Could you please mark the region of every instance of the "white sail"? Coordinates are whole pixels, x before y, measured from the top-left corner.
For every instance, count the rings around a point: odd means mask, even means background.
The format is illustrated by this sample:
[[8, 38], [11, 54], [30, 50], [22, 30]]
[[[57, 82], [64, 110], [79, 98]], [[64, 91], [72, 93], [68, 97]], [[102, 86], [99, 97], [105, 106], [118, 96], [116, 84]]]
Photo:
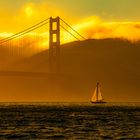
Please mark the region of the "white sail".
[[103, 98], [101, 92], [99, 83], [97, 83], [97, 85], [93, 94], [92, 99], [91, 97], [91, 102], [102, 102], [103, 100]]
[[96, 102], [97, 100], [97, 87], [96, 87], [92, 97], [91, 102]]
[[101, 92], [100, 87], [99, 87], [98, 91], [99, 89], [98, 96], [98, 100], [100, 101], [104, 100], [103, 99]]

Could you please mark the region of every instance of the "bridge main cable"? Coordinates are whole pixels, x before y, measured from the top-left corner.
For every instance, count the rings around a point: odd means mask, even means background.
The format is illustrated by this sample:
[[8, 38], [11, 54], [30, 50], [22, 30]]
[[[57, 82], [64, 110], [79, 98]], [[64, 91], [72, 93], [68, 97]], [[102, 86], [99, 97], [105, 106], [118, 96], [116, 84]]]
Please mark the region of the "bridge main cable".
[[69, 31], [64, 27], [61, 25], [60, 25], [63, 29], [71, 35], [76, 39], [79, 41], [81, 40], [79, 39]]
[[12, 37], [8, 37], [8, 39], [3, 40], [5, 41], [0, 42], [0, 44], [2, 44], [9, 41], [24, 35], [25, 34], [32, 32], [30, 31], [34, 31], [34, 30], [39, 28], [49, 23], [48, 21], [47, 23], [41, 24], [41, 25], [34, 28], [25, 32], [18, 34], [17, 35]]
[[85, 40], [87, 39], [84, 37], [79, 33], [71, 26], [66, 22], [62, 19], [60, 17], [60, 20], [64, 23], [70, 28], [78, 35]]
[[[23, 35], [26, 34], [38, 28], [42, 27], [43, 26], [49, 23], [49, 22], [46, 22], [47, 21], [49, 20], [49, 18], [46, 19], [22, 31], [21, 31], [11, 36], [0, 40], [0, 44], [2, 44], [10, 40], [13, 40], [13, 39], [17, 38]], [[45, 23], [44, 23], [45, 22]]]

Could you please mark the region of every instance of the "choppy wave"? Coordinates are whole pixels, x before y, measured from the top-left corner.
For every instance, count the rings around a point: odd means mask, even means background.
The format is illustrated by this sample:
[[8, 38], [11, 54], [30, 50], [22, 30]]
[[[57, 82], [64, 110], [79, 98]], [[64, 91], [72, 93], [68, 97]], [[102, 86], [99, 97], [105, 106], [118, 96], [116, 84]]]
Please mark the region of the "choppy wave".
[[140, 139], [140, 103], [113, 103], [102, 105], [95, 105], [87, 103], [17, 103], [0, 103], [0, 139], [12, 139], [22, 140], [30, 139], [45, 140], [51, 139], [70, 140], [77, 139], [82, 140], [114, 139]]

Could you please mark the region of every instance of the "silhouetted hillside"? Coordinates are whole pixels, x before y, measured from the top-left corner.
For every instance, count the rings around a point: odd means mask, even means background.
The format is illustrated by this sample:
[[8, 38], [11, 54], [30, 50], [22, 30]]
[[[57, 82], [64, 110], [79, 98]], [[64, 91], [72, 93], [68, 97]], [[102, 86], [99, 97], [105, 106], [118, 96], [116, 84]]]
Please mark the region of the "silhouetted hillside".
[[[109, 39], [97, 40], [93, 39], [79, 42], [74, 42], [62, 45], [61, 52], [61, 76], [58, 77], [51, 80], [51, 90], [48, 92], [52, 94], [50, 98], [50, 94], [47, 94], [47, 86], [45, 90], [45, 86], [48, 82], [46, 79], [46, 83], [42, 82], [43, 90], [44, 92], [42, 96], [45, 96], [47, 101], [48, 97], [52, 100], [59, 100], [64, 101], [62, 100], [77, 101], [85, 101], [89, 100], [91, 96], [97, 81], [101, 83], [103, 90], [104, 95], [107, 100], [112, 101], [139, 101], [140, 97], [139, 93], [140, 91], [140, 54], [140, 42], [132, 43], [126, 40], [113, 39]], [[19, 70], [35, 72], [48, 72], [48, 51], [44, 51], [31, 57], [32, 58], [25, 59], [13, 65], [13, 67]], [[25, 83], [22, 84], [26, 85]]]

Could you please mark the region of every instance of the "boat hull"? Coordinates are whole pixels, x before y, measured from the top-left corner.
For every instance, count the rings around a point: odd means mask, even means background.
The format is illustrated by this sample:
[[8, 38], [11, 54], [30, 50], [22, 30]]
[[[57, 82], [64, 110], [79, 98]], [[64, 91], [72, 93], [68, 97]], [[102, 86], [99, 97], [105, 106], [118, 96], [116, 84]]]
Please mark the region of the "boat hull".
[[100, 101], [102, 102], [92, 102], [90, 103], [97, 104], [103, 104], [108, 102]]

